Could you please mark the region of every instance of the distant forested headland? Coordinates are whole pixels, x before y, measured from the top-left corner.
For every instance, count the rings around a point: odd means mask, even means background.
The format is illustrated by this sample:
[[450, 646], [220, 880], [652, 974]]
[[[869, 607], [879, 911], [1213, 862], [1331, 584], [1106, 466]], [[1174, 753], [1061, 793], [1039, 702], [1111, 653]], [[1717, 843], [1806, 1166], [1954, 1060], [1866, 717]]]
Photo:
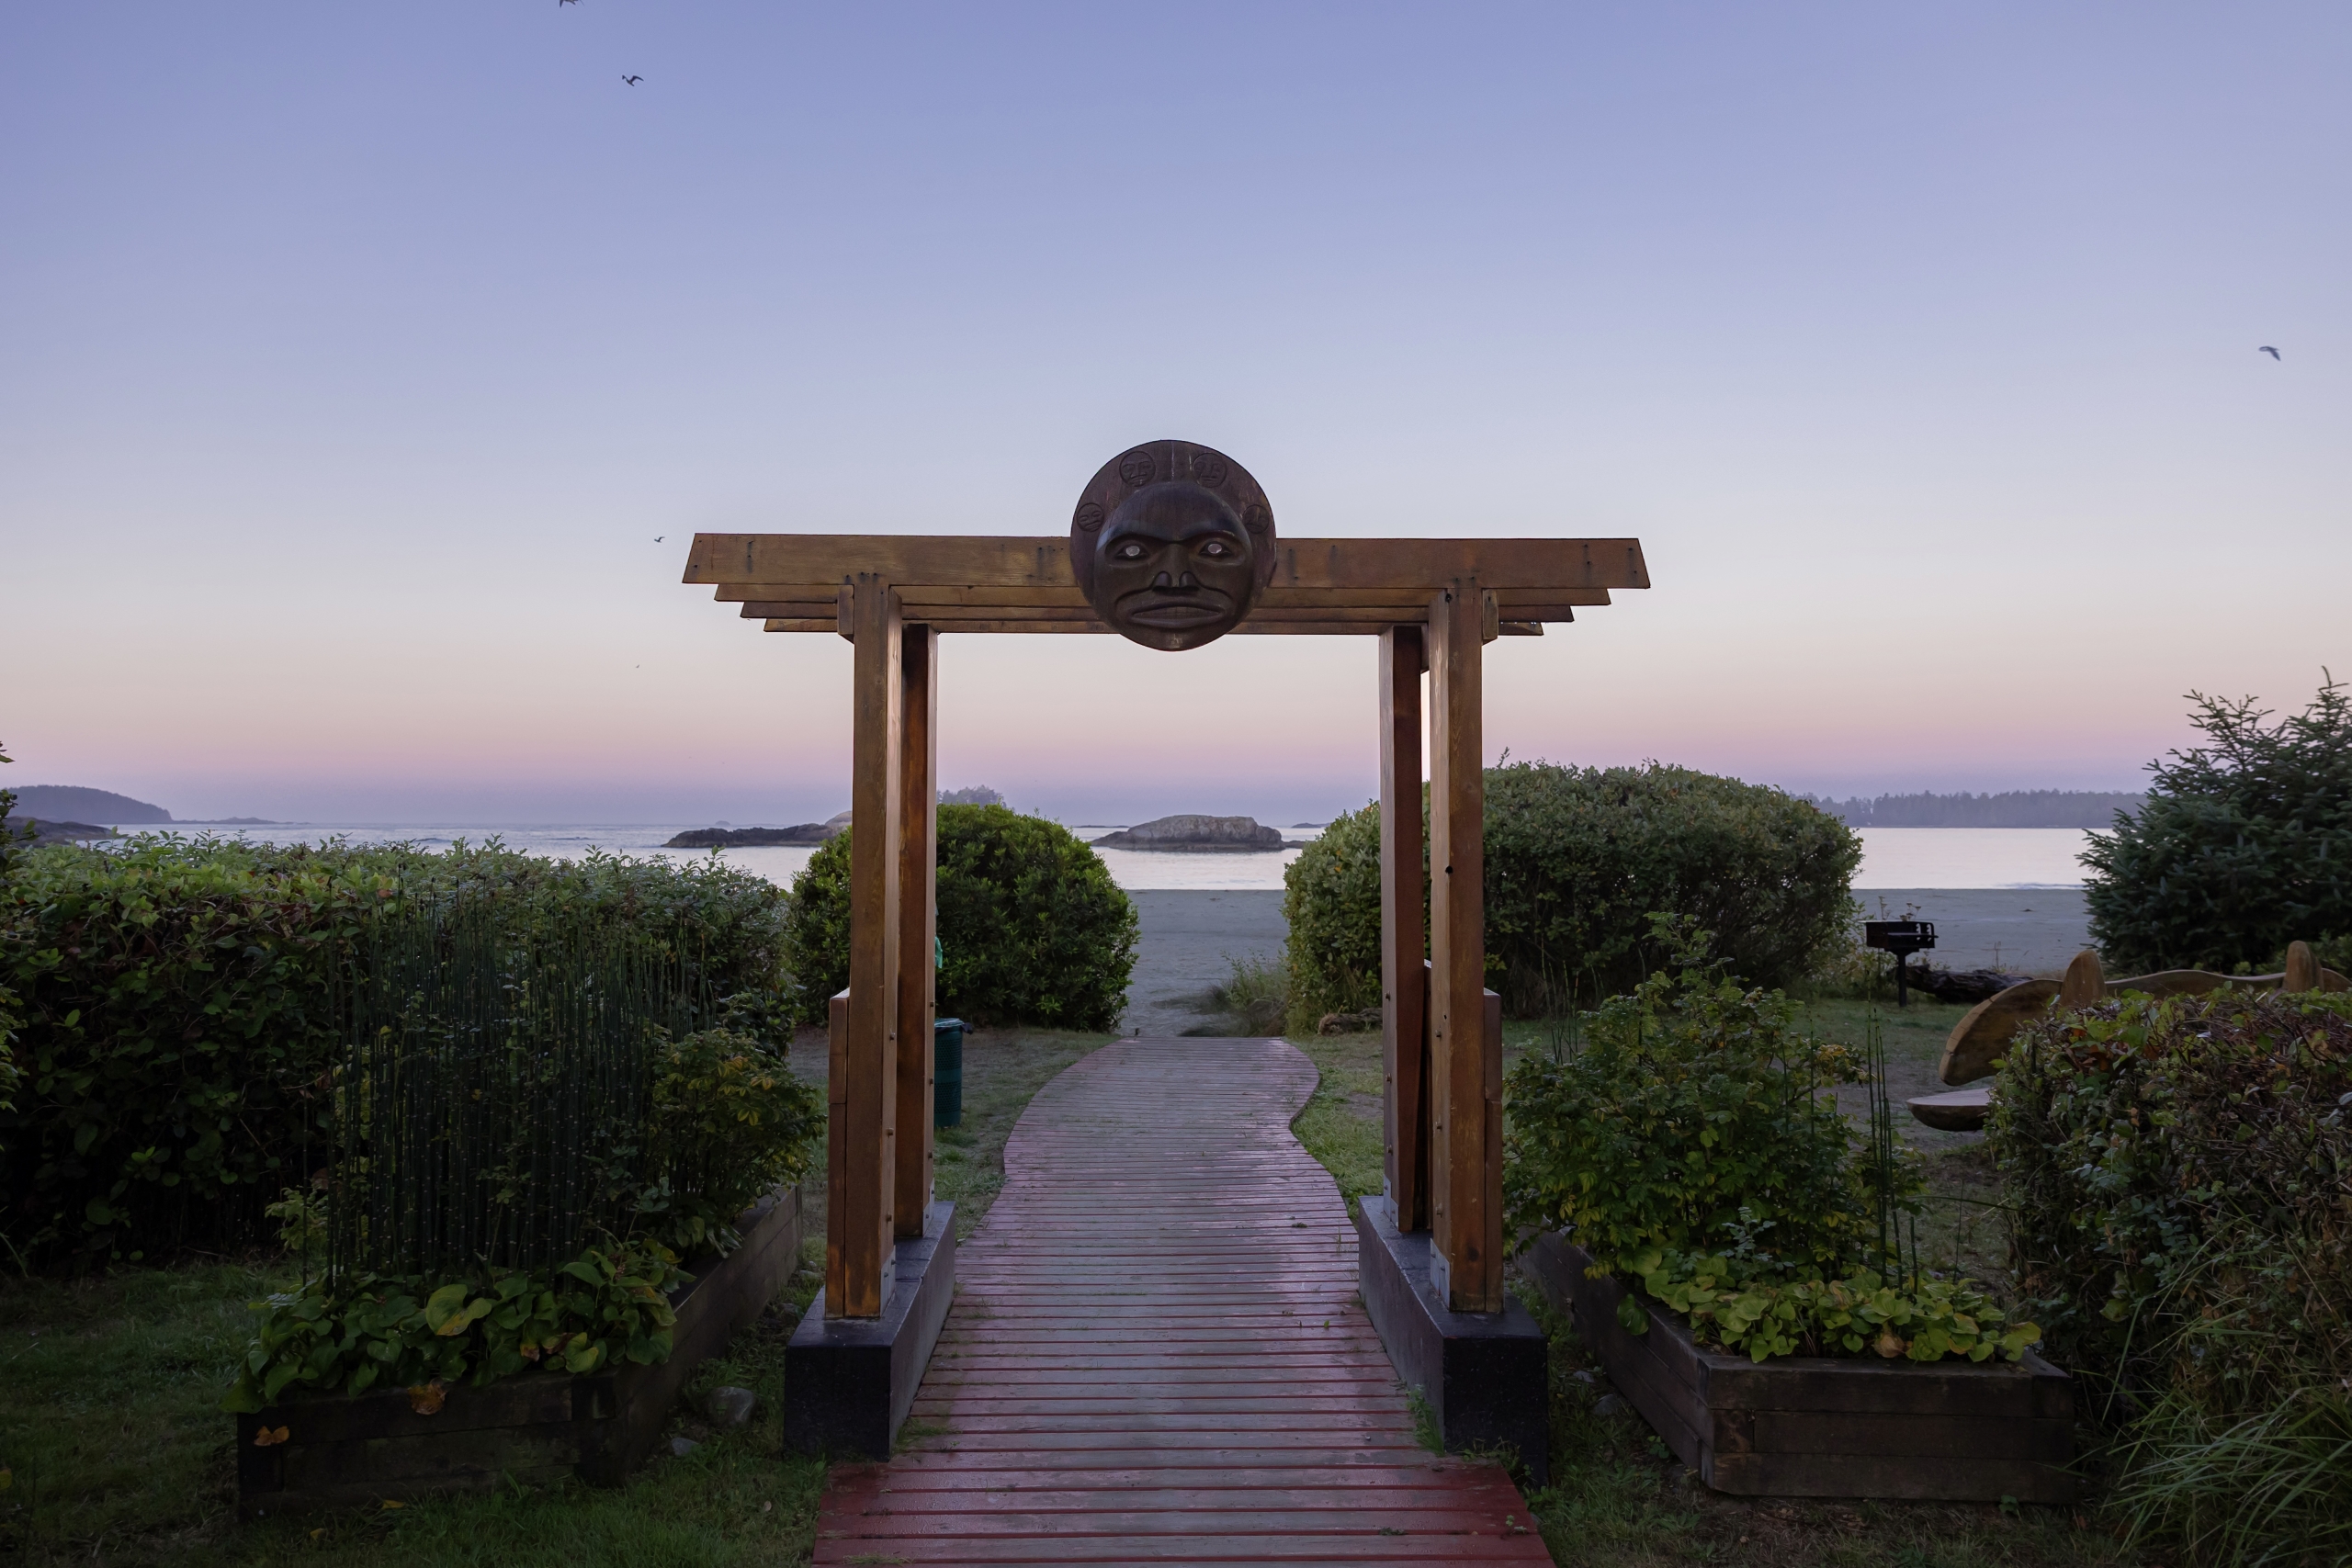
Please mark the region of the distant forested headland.
[[1825, 796], [1805, 796], [1813, 805], [1855, 827], [1905, 828], [2022, 828], [2111, 829], [2115, 812], [2137, 813], [2145, 797], [2140, 793], [2041, 790], [1974, 795], [1965, 792], [1946, 795], [1928, 793], [1850, 798], [1842, 802]]

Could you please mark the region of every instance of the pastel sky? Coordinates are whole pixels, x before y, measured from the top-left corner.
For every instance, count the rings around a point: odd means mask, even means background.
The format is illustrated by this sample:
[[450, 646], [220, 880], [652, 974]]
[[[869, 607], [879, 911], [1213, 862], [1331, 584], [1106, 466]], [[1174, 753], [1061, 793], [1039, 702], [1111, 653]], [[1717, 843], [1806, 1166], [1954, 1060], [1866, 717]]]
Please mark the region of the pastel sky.
[[[11, 782], [97, 784], [197, 815], [420, 822], [807, 820], [847, 803], [848, 647], [833, 637], [764, 636], [678, 580], [695, 530], [1057, 534], [1095, 466], [1132, 442], [1172, 435], [1219, 446], [1252, 468], [1288, 535], [1638, 535], [1656, 588], [1489, 653], [1488, 750], [1587, 764], [1664, 759], [1807, 791], [2134, 786], [2148, 758], [2186, 742], [2190, 687], [2301, 705], [2328, 667], [2352, 674], [2352, 9], [2340, 5], [823, 6], [759, 0], [142, 3], [0, 8], [0, 729]], [[1177, 656], [1099, 637], [952, 638], [945, 644], [941, 771], [1079, 821], [1211, 809], [1288, 821], [1360, 804], [1374, 787], [1374, 653], [1369, 640], [1238, 637]]]

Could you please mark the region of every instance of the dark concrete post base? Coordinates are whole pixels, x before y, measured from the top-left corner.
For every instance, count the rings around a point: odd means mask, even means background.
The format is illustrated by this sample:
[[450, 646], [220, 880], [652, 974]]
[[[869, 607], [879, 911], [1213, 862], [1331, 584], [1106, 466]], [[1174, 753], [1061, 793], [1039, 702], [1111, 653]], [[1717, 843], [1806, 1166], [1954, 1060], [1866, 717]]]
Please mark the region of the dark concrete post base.
[[822, 1292], [813, 1301], [787, 1346], [782, 1423], [787, 1452], [828, 1451], [839, 1458], [888, 1459], [897, 1432], [909, 1412], [953, 1298], [955, 1268], [954, 1204], [936, 1201], [926, 1210], [923, 1237], [896, 1243], [896, 1278], [879, 1318], [828, 1319]]
[[1430, 1282], [1429, 1232], [1399, 1233], [1385, 1198], [1360, 1199], [1355, 1220], [1359, 1239], [1359, 1274], [1363, 1302], [1401, 1382], [1421, 1390], [1446, 1450], [1457, 1452], [1491, 1447], [1514, 1450], [1535, 1486], [1548, 1484], [1547, 1361], [1544, 1337], [1531, 1314], [1514, 1300], [1498, 1314], [1465, 1314], [1450, 1311]]

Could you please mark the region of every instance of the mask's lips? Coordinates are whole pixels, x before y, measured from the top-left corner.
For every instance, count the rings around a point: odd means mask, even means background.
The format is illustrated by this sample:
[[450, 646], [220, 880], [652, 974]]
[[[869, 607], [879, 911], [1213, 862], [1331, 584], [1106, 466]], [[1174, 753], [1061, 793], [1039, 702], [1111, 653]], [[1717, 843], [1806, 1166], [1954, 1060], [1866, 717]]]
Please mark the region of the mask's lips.
[[1121, 617], [1138, 625], [1164, 630], [1186, 630], [1216, 622], [1231, 613], [1231, 602], [1227, 595], [1210, 589], [1180, 594], [1159, 589], [1148, 589], [1126, 596], [1118, 605]]

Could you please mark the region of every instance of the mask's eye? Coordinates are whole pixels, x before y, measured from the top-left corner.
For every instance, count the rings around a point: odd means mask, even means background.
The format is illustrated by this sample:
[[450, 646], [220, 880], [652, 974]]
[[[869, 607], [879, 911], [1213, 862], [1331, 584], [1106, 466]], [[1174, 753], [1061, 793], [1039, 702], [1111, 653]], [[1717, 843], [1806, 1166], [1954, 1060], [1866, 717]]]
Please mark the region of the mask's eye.
[[1143, 546], [1138, 542], [1131, 540], [1115, 547], [1112, 553], [1114, 558], [1130, 561], [1141, 559], [1147, 553]]
[[1234, 555], [1234, 549], [1228, 542], [1219, 539], [1211, 539], [1201, 546], [1199, 553], [1204, 557], [1216, 559], [1228, 558]]

